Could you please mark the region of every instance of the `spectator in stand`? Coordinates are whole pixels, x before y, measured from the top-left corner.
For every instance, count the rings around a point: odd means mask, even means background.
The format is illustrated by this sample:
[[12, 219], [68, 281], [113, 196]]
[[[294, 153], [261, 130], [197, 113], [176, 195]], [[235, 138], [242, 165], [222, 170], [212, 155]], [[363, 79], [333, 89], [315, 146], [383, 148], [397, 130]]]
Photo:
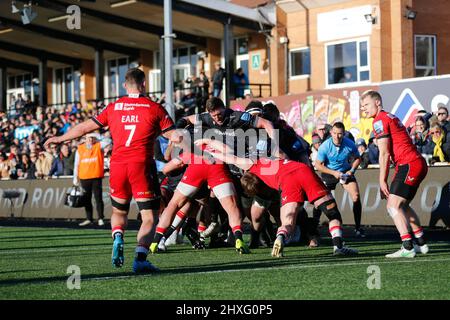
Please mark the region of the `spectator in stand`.
[[21, 114], [22, 112], [22, 110], [26, 102], [25, 101], [23, 98], [21, 93], [19, 93], [16, 101], [15, 102], [15, 108], [16, 114]]
[[48, 179], [53, 159], [52, 155], [49, 153], [45, 151], [40, 151], [38, 155], [38, 158], [36, 162], [36, 178], [41, 179]]
[[444, 106], [440, 106], [436, 114], [437, 118], [437, 122], [438, 121], [440, 126], [448, 133], [450, 132], [450, 125], [448, 109]]
[[20, 169], [22, 170], [23, 174], [22, 178], [25, 179], [36, 179], [36, 163], [35, 165], [37, 158], [36, 153], [32, 152], [34, 153], [30, 153], [30, 155], [26, 154], [27, 153], [22, 154], [21, 158]]
[[446, 134], [445, 130], [437, 123], [431, 124], [430, 132], [434, 145], [432, 162], [446, 162], [450, 161], [450, 146], [449, 148], [450, 141], [448, 141], [450, 136], [450, 132]]
[[373, 132], [372, 132], [369, 139], [368, 151], [369, 155], [369, 163], [372, 164], [379, 164], [379, 151], [377, 143], [377, 141], [374, 137]]
[[233, 81], [235, 97], [236, 99], [240, 99], [244, 98], [244, 93], [246, 88], [247, 90], [249, 83], [249, 81], [247, 76], [244, 72], [242, 68], [238, 68], [233, 75]]
[[225, 69], [222, 68], [219, 61], [218, 61], [214, 63], [215, 69], [215, 71], [212, 76], [213, 88], [213, 97], [219, 97], [222, 89], [223, 83], [224, 78], [226, 77], [226, 73]]
[[0, 178], [2, 179], [6, 179], [10, 178], [10, 163], [5, 153], [1, 152], [3, 153], [0, 153]]
[[360, 138], [356, 140], [356, 146], [360, 155], [361, 161], [361, 162], [359, 165], [359, 169], [366, 169], [370, 163], [369, 155], [366, 142], [365, 141], [363, 138]]
[[204, 71], [201, 71], [199, 75], [199, 80], [198, 84], [199, 88], [198, 93], [199, 91], [199, 97], [200, 101], [199, 106], [199, 113], [201, 113], [205, 111], [206, 102], [209, 97], [209, 81]]
[[331, 125], [323, 123], [320, 124], [319, 123], [316, 129], [316, 132], [320, 139], [322, 144], [326, 139], [330, 137], [330, 135]]
[[54, 177], [73, 175], [74, 163], [74, 155], [71, 153], [67, 144], [62, 144], [58, 156], [53, 159], [52, 166], [48, 176], [56, 176]]
[[411, 136], [413, 142], [417, 148], [419, 152], [425, 157], [430, 156], [430, 159], [433, 154], [434, 146], [431, 135], [429, 131], [429, 125], [428, 121], [426, 121], [424, 117], [420, 116], [416, 118], [415, 125], [413, 132], [415, 132]]
[[312, 135], [311, 152], [311, 156], [310, 154], [311, 161], [314, 165], [314, 163], [317, 157], [317, 153], [322, 141], [318, 134], [314, 134]]

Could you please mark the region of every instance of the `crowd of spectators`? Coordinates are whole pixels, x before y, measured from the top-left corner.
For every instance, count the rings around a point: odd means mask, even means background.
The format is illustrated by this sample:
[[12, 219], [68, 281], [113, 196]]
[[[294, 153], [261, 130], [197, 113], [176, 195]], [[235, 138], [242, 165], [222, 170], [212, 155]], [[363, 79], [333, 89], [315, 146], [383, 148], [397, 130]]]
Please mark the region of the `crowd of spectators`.
[[[62, 135], [77, 124], [93, 116], [104, 106], [93, 102], [81, 107], [80, 103], [68, 105], [60, 110], [53, 107], [39, 107], [34, 106], [18, 108], [15, 114], [0, 113], [0, 179], [47, 179], [51, 177], [68, 176], [73, 175], [74, 156], [78, 145], [82, 140], [77, 140], [59, 146], [53, 145], [47, 148], [42, 147], [45, 140], [52, 136]], [[99, 138], [105, 145], [105, 156], [110, 157], [112, 147], [109, 132], [99, 132]]]
[[[418, 112], [415, 123], [407, 128], [413, 142], [416, 146], [418, 150], [426, 160], [429, 166], [438, 163], [446, 163], [450, 162], [450, 120], [448, 111], [446, 107], [442, 106], [433, 114], [423, 110]], [[364, 138], [359, 138], [355, 140], [352, 134], [346, 130], [345, 135], [349, 138], [354, 141], [361, 157], [360, 169], [365, 169], [372, 165], [378, 165], [379, 152], [376, 140], [372, 132], [367, 143]], [[314, 162], [316, 158], [318, 149], [323, 141], [330, 137], [331, 124], [319, 124], [316, 128], [312, 136], [311, 147], [311, 160]]]

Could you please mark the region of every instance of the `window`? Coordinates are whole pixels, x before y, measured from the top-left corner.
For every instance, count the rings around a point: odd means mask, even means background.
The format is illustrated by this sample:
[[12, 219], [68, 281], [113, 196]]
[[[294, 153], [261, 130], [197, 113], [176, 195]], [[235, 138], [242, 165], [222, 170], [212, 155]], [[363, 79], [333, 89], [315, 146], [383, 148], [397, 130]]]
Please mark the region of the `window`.
[[420, 77], [436, 75], [436, 36], [420, 35], [415, 35], [415, 76]]
[[235, 39], [235, 49], [236, 55], [239, 55], [248, 54], [248, 38], [237, 38], [239, 39]]
[[356, 41], [327, 45], [326, 47], [327, 53], [327, 85], [332, 85], [344, 83], [370, 81], [370, 63], [368, 49], [369, 48], [367, 40], [354, 40]]
[[249, 76], [249, 64], [248, 43], [248, 38], [246, 37], [244, 38], [238, 38], [234, 39], [235, 48], [235, 69], [240, 68], [242, 68], [244, 73], [248, 76]]
[[108, 85], [106, 95], [109, 97], [117, 97], [126, 95], [126, 90], [122, 85], [124, 82], [126, 73], [131, 66], [135, 66], [135, 62], [130, 62], [130, 60], [127, 56], [122, 58], [114, 59], [107, 61], [107, 68], [106, 72], [108, 76]]
[[65, 67], [65, 68], [54, 69], [54, 77], [53, 86], [54, 84], [53, 100], [56, 104], [72, 102], [76, 101], [80, 101], [80, 72], [74, 72], [73, 67]]
[[310, 50], [309, 48], [306, 48], [302, 49], [295, 49], [290, 51], [290, 76], [292, 77], [296, 76], [309, 75], [310, 73]]
[[[174, 67], [174, 70], [178, 68], [188, 68], [190, 69], [186, 77], [197, 74], [197, 64], [198, 58], [197, 53], [197, 49], [194, 45], [190, 47], [185, 47], [173, 49], [172, 58], [173, 58], [172, 63]], [[161, 63], [164, 63], [164, 61], [160, 61], [160, 51], [155, 51], [154, 54], [154, 62], [155, 70], [161, 71]]]

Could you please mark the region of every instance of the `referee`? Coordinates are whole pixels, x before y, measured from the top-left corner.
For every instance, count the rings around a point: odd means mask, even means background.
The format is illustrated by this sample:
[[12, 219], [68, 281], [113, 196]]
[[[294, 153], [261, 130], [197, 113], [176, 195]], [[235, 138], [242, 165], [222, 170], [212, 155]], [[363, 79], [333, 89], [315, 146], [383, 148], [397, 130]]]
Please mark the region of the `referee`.
[[319, 148], [315, 164], [316, 169], [321, 172], [323, 182], [330, 191], [335, 189], [337, 184], [341, 183], [343, 187], [350, 195], [353, 202], [353, 209], [355, 224], [355, 235], [358, 237], [365, 237], [364, 231], [361, 228], [361, 217], [362, 209], [359, 192], [358, 184], [354, 175], [361, 161], [358, 150], [355, 144], [351, 139], [344, 137], [345, 131], [345, 125], [341, 122], [336, 122], [331, 129], [331, 137], [324, 141]]

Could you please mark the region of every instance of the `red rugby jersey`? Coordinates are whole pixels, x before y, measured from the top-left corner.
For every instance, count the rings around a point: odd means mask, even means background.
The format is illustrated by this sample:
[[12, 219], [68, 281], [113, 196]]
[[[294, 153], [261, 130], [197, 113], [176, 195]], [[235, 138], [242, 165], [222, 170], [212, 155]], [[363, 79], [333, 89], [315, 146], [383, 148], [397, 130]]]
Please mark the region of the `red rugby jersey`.
[[421, 157], [420, 153], [418, 152], [409, 135], [406, 128], [396, 116], [383, 110], [374, 118], [372, 126], [374, 134], [377, 139], [385, 137], [391, 137], [390, 149], [389, 152], [395, 164], [407, 164]]
[[96, 123], [103, 127], [109, 126], [113, 143], [113, 148], [111, 161], [118, 162], [146, 162], [153, 159], [154, 147], [154, 143], [157, 136], [174, 128], [174, 123], [164, 108], [159, 104], [152, 101], [145, 96], [129, 95], [109, 104], [100, 114], [93, 118]]
[[262, 158], [257, 160], [255, 164], [248, 170], [257, 176], [268, 186], [274, 189], [279, 190], [281, 181], [291, 173], [291, 172], [296, 171], [301, 169], [302, 165], [307, 166], [303, 164], [295, 161], [289, 160], [277, 159], [279, 160], [271, 160], [267, 158]]

